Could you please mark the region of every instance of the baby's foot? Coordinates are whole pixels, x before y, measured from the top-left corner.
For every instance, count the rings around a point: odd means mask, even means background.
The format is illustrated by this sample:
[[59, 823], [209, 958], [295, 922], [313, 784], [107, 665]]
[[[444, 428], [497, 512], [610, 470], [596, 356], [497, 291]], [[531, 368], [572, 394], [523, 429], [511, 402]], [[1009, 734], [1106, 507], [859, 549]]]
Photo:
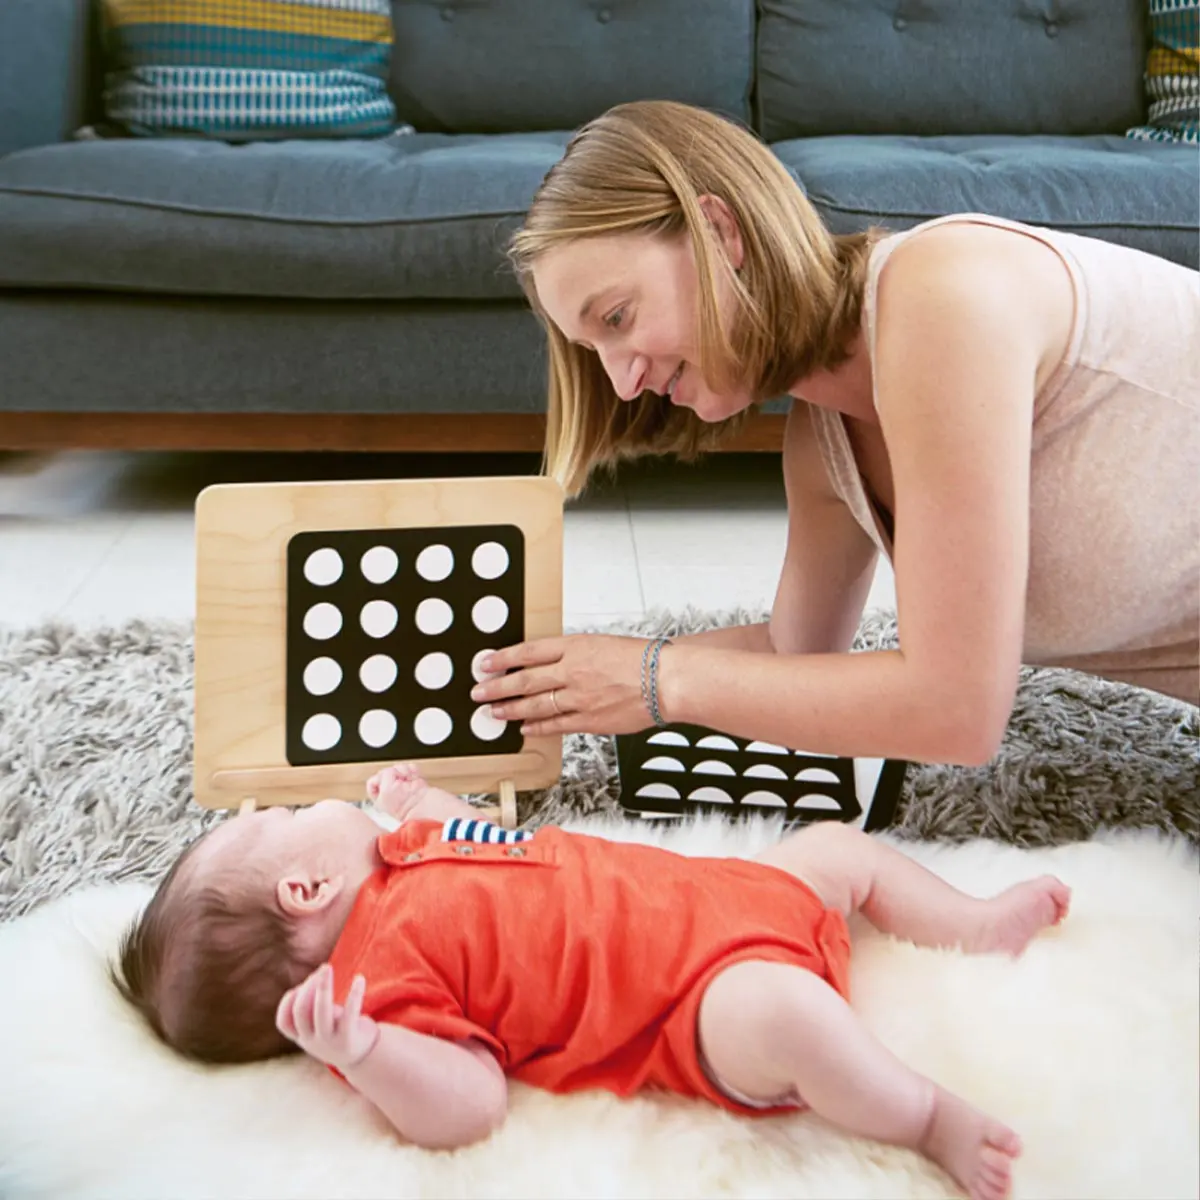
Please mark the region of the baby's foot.
[[1055, 876], [1043, 876], [1014, 886], [984, 903], [982, 918], [976, 935], [965, 943], [963, 949], [981, 953], [1001, 951], [1018, 957], [1036, 934], [1047, 927], [1059, 924], [1067, 915], [1072, 891]]
[[1020, 1139], [1011, 1129], [988, 1117], [951, 1093], [938, 1087], [934, 1113], [928, 1132], [920, 1149], [950, 1174], [967, 1193], [971, 1200], [1006, 1200], [1011, 1191], [1013, 1161], [1021, 1152]]
[[442, 789], [430, 785], [413, 763], [403, 763], [380, 770], [367, 783], [367, 795], [381, 810], [401, 821], [412, 819], [448, 820], [454, 817], [474, 818], [480, 814], [460, 798]]

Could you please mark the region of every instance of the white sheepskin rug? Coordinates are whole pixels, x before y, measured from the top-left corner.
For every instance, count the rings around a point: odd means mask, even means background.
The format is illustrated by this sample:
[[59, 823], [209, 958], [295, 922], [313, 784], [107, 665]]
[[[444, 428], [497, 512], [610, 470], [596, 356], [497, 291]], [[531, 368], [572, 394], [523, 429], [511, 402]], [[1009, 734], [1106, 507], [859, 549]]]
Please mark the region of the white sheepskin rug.
[[[5, 1079], [0, 1087], [0, 1195], [7, 1200], [120, 1200], [549, 1197], [941, 1198], [958, 1195], [949, 1179], [915, 1154], [845, 1137], [809, 1114], [752, 1121], [676, 1098], [556, 1097], [515, 1086], [507, 1125], [486, 1144], [450, 1154], [426, 1152], [400, 1144], [373, 1110], [316, 1064], [299, 1057], [243, 1068], [203, 1069], [177, 1060], [145, 1031], [108, 984], [104, 967], [122, 928], [150, 894], [144, 885], [122, 884], [77, 893], [0, 928], [0, 1031]], [[1200, 1193], [1200, 964], [1197, 945], [1200, 881], [1194, 851], [1150, 833], [1127, 833], [1055, 849], [1021, 850], [986, 841], [960, 845], [903, 844], [900, 848], [966, 891], [985, 896], [1034, 873], [1055, 872], [1076, 890], [1066, 925], [1036, 941], [1021, 961], [918, 949], [856, 929], [855, 1005], [880, 1038], [912, 1065], [1013, 1125], [1025, 1139], [1014, 1194], [1023, 1198], [1184, 1200]], [[676, 829], [589, 821], [587, 831], [655, 840], [686, 853], [747, 855], [774, 838], [779, 827], [760, 823], [737, 828], [711, 820]]]

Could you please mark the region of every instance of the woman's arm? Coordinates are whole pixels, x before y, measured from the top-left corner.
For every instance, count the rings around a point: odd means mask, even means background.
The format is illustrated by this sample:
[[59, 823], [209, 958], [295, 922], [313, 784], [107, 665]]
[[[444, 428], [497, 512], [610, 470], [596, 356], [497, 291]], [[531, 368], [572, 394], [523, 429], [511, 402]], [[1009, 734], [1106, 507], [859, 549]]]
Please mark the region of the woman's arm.
[[1030, 440], [1035, 380], [1047, 340], [1047, 304], [1029, 294], [1028, 274], [1014, 268], [1011, 250], [965, 254], [953, 239], [921, 236], [896, 252], [881, 280], [875, 367], [877, 406], [892, 465], [897, 511], [895, 559], [902, 650], [855, 655], [826, 654], [757, 656], [679, 644], [664, 651], [661, 662], [661, 706], [665, 719], [713, 726], [737, 735], [794, 745], [816, 752], [966, 763], [987, 761], [999, 744], [1011, 710], [1021, 657], [1028, 558]]
[[848, 651], [862, 615], [878, 555], [875, 546], [831, 487], [819, 448], [808, 404], [797, 401], [788, 417], [782, 459], [788, 510], [788, 535], [786, 552], [769, 622], [711, 630], [674, 639], [677, 645], [753, 652], [806, 653]]

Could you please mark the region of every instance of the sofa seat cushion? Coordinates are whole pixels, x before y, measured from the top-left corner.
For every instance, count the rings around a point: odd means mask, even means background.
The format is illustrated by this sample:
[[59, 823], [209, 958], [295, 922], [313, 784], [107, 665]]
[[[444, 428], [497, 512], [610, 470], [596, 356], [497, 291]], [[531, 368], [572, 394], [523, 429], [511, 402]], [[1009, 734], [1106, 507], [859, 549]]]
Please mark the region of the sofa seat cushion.
[[488, 299], [521, 297], [520, 289], [502, 254], [545, 173], [562, 155], [568, 136], [566, 132], [500, 135], [400, 134], [372, 141], [283, 141], [236, 146], [197, 139], [125, 139], [84, 141], [33, 148], [0, 158], [0, 287], [79, 288], [159, 293], [330, 299]]
[[952, 212], [980, 212], [1099, 238], [1144, 250], [1196, 268], [1200, 204], [1196, 190], [1196, 148], [1137, 141], [1112, 134], [1081, 137], [1030, 136], [920, 137], [849, 136], [800, 139], [774, 143], [775, 153], [798, 175], [818, 210], [836, 232], [851, 232], [874, 224], [900, 230]]

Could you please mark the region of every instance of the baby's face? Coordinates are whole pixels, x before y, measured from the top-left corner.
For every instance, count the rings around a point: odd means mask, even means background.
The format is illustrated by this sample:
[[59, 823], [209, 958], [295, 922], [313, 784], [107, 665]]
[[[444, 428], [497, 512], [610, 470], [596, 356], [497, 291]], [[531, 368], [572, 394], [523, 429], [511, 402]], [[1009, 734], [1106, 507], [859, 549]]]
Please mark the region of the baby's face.
[[374, 843], [383, 830], [361, 810], [343, 801], [328, 800], [294, 810], [278, 806], [240, 814], [215, 827], [197, 848], [192, 867], [201, 872], [229, 870], [261, 872], [270, 883], [289, 870], [304, 868], [315, 873], [356, 874], [365, 866], [373, 866]]

